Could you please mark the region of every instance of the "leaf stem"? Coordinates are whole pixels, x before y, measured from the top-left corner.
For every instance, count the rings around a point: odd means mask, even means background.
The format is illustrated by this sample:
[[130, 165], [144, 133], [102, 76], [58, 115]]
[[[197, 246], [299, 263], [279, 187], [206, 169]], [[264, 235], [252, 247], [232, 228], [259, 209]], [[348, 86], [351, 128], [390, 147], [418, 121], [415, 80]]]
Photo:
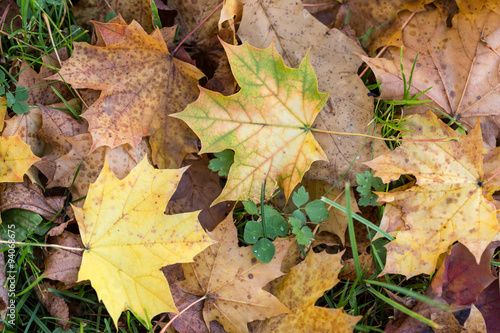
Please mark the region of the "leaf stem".
[[219, 8], [221, 8], [224, 3], [225, 2], [221, 2], [216, 8], [214, 8], [210, 14], [198, 24], [198, 26], [187, 35], [177, 46], [171, 54], [172, 56], [173, 57], [178, 50], [188, 38], [204, 24]]
[[6, 240], [0, 240], [0, 244], [7, 244], [22, 245], [31, 246], [44, 247], [48, 247], [66, 250], [86, 251], [85, 250], [85, 248], [81, 248], [71, 247], [54, 244], [34, 243], [18, 242], [14, 242]]
[[494, 174], [487, 179], [485, 183], [487, 183], [494, 178], [500, 173], [500, 169], [498, 169]]
[[207, 298], [205, 294], [204, 296], [194, 302], [188, 306], [180, 312], [173, 317], [162, 329], [159, 333], [165, 333], [167, 329], [173, 322], [176, 319], [180, 316], [190, 308], [196, 304]]
[[339, 135], [346, 136], [356, 136], [369, 138], [378, 140], [389, 141], [415, 142], [443, 142], [454, 141], [458, 141], [461, 139], [458, 137], [453, 137], [437, 139], [396, 139], [378, 137], [365, 134], [355, 133], [338, 132], [323, 130], [313, 128], [309, 129], [314, 132], [322, 133]]

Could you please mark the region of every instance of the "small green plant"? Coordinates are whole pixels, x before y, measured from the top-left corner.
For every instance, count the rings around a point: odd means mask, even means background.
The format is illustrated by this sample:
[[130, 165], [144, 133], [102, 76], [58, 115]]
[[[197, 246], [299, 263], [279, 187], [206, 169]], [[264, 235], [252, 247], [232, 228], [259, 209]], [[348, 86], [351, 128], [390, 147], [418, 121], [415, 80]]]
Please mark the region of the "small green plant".
[[315, 200], [308, 203], [309, 199], [309, 195], [302, 185], [297, 192], [293, 193], [292, 201], [298, 208], [289, 216], [288, 223], [283, 215], [274, 208], [264, 204], [263, 195], [263, 190], [265, 186], [263, 184], [261, 196], [261, 204], [259, 208], [253, 201], [243, 201], [245, 211], [250, 215], [256, 216], [257, 220], [251, 220], [246, 223], [243, 236], [244, 241], [248, 244], [253, 244], [252, 252], [255, 257], [262, 262], [269, 263], [275, 255], [275, 248], [272, 242], [276, 237], [284, 237], [294, 234], [298, 243], [303, 246], [308, 246], [314, 237], [314, 235], [310, 228], [305, 224], [310, 223], [320, 223], [328, 218], [328, 212], [324, 203], [319, 200]]
[[228, 176], [230, 168], [234, 162], [234, 151], [228, 149], [221, 152], [215, 153], [214, 154], [216, 158], [210, 160], [208, 168], [213, 171], [218, 173], [219, 176], [224, 177]]
[[371, 191], [385, 191], [387, 186], [382, 181], [380, 177], [374, 177], [374, 174], [370, 171], [365, 171], [365, 174], [361, 173], [356, 175], [356, 180], [358, 184], [357, 190], [360, 194], [360, 199], [357, 203], [361, 206], [375, 206], [378, 198], [378, 196]]

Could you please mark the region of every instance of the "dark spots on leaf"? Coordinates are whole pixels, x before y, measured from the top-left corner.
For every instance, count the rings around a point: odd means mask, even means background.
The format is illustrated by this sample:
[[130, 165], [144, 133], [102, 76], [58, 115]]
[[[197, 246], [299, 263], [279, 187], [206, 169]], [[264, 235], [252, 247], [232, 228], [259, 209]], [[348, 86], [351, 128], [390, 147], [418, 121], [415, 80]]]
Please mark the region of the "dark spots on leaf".
[[248, 274], [248, 278], [251, 279], [253, 279], [254, 275], [253, 277], [253, 274]]

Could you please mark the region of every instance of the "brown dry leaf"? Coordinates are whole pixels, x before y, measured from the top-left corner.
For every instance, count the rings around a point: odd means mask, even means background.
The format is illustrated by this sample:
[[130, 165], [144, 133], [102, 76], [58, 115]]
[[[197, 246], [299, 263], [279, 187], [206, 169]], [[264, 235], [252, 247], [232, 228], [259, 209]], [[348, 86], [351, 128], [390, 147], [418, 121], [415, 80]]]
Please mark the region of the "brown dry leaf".
[[[57, 289], [55, 283], [45, 281], [38, 284], [34, 287], [36, 294], [38, 298], [42, 304], [49, 312], [51, 316], [57, 319], [57, 323], [65, 330], [68, 330], [71, 326], [69, 314], [69, 310], [68, 306], [62, 297], [56, 295], [52, 292], [48, 290], [49, 288], [53, 289]], [[32, 278], [31, 282], [34, 283], [34, 278]]]
[[342, 309], [333, 309], [318, 307], [313, 304], [322, 296], [326, 290], [330, 289], [339, 282], [337, 276], [342, 267], [341, 260], [342, 253], [331, 255], [325, 252], [317, 254], [311, 251], [303, 262], [292, 268], [289, 274], [283, 278], [281, 285], [276, 292], [276, 297], [286, 305], [293, 313], [268, 319], [260, 323], [254, 332], [262, 333], [275, 332], [353, 332], [352, 326], [358, 322], [361, 316], [353, 317], [344, 313]]
[[95, 23], [100, 40], [105, 46], [94, 46], [84, 43], [75, 43], [75, 50], [71, 58], [65, 62], [59, 73], [75, 88], [90, 88], [102, 91], [101, 96], [82, 116], [88, 120], [93, 140], [93, 149], [106, 145], [112, 148], [125, 144], [136, 147], [144, 136], [150, 135], [154, 162], [161, 168], [180, 166], [184, 157], [188, 153], [197, 151], [197, 138], [182, 121], [168, 117], [169, 113], [182, 111], [187, 104], [195, 100], [199, 93], [197, 82], [204, 75], [195, 67], [171, 57], [160, 32], [157, 30], [148, 36], [136, 21], [126, 25], [114, 23]]
[[[500, 15], [484, 8], [473, 24], [461, 13], [455, 15], [452, 21], [453, 28], [447, 28], [446, 17], [437, 10], [431, 10], [416, 14], [402, 34], [404, 46], [403, 61], [405, 72], [409, 76], [417, 52], [419, 57], [413, 74], [411, 94], [419, 93], [430, 87], [433, 87], [420, 98], [432, 100], [434, 105], [448, 114], [454, 119], [471, 128], [475, 125], [479, 117], [482, 125], [491, 121], [495, 126], [497, 137], [500, 124], [499, 110], [497, 106], [500, 102], [500, 79], [498, 75], [500, 60], [499, 54], [488, 47], [497, 48], [500, 42]], [[392, 60], [362, 57], [372, 69], [380, 82], [382, 91], [381, 99], [390, 100], [403, 98], [403, 83], [400, 68], [400, 48], [389, 47]], [[407, 110], [413, 112], [424, 112], [429, 109], [425, 105]]]
[[[307, 52], [317, 76], [319, 89], [323, 91], [330, 91], [329, 99], [314, 123], [313, 127], [323, 130], [354, 133], [369, 133], [367, 126], [373, 118], [373, 100], [357, 73], [360, 64], [352, 52], [364, 52], [355, 42], [336, 29], [329, 29], [313, 17], [310, 13], [303, 9], [301, 1], [289, 0], [272, 0], [252, 1], [248, 0], [244, 2], [243, 16], [238, 33], [241, 39], [246, 40], [255, 47], [268, 47], [273, 39], [279, 52], [288, 66], [297, 67]], [[372, 158], [373, 143], [369, 140], [356, 158], [358, 152], [363, 144], [364, 138], [315, 133], [315, 137], [327, 155], [329, 162], [322, 161], [313, 163], [306, 176], [310, 179], [320, 179], [334, 184], [348, 168], [345, 181], [355, 181], [355, 175], [368, 169], [361, 163]], [[387, 151], [386, 145], [377, 143], [374, 156], [378, 156], [378, 148]], [[350, 167], [354, 159], [355, 163]]]
[[31, 149], [36, 156], [41, 156], [43, 155], [46, 143], [37, 133], [40, 129], [42, 125], [42, 115], [40, 109], [31, 107], [29, 112], [24, 114], [15, 114], [11, 119], [7, 120], [5, 129], [2, 134], [3, 137], [18, 136], [31, 147]]
[[486, 7], [500, 15], [500, 6], [498, 0], [484, 0], [480, 1], [472, 0], [456, 0], [456, 3], [461, 13], [465, 15], [469, 20], [472, 24], [480, 14], [481, 10]]
[[101, 22], [105, 22], [107, 14], [110, 13], [120, 14], [124, 18], [126, 22], [137, 21], [147, 32], [151, 32], [154, 30], [152, 9], [150, 0], [80, 0], [76, 5], [71, 8], [76, 20], [79, 24], [87, 29], [91, 29], [90, 20]]
[[[343, 212], [332, 207], [329, 211], [329, 216], [319, 227], [317, 234], [324, 232], [338, 236], [343, 244], [345, 244], [345, 235], [347, 228], [347, 215]], [[331, 189], [332, 185], [320, 180], [313, 180], [305, 185], [306, 189], [310, 195], [311, 200], [319, 199], [323, 196], [345, 207], [345, 195], [344, 191], [336, 188], [333, 189], [325, 195], [325, 193]], [[354, 192], [351, 192], [351, 209], [355, 214], [360, 212], [357, 202], [354, 196]]]
[[182, 290], [193, 295], [203, 296], [207, 298], [204, 302], [203, 315], [206, 325], [209, 326], [211, 321], [216, 320], [220, 322], [228, 333], [235, 332], [248, 332], [247, 323], [256, 320], [260, 320], [285, 313], [290, 311], [272, 295], [262, 289], [267, 283], [284, 274], [280, 271], [281, 263], [292, 241], [288, 239], [275, 241], [276, 252], [274, 257], [268, 265], [260, 262], [253, 256], [251, 247], [238, 247], [237, 229], [234, 225], [232, 211], [225, 220], [221, 222], [213, 232], [209, 233], [210, 238], [217, 240], [218, 244], [213, 245], [197, 256], [192, 264], [183, 264], [183, 268], [186, 279], [179, 284]]
[[[90, 184], [96, 180], [104, 164], [105, 157], [107, 158], [112, 171], [119, 179], [123, 179], [147, 154], [148, 148], [147, 143], [144, 138], [135, 150], [128, 145], [120, 146], [112, 149], [108, 147], [101, 147], [90, 153], [92, 145], [92, 138], [90, 133], [82, 134], [66, 139], [72, 146], [72, 150], [59, 158], [55, 162], [56, 169], [53, 177], [46, 186], [49, 188], [58, 186], [65, 187], [70, 187], [74, 179], [74, 184], [73, 188], [77, 197], [81, 197], [86, 195]], [[75, 175], [80, 166], [76, 180]]]
[[[19, 87], [24, 87], [28, 89], [29, 97], [25, 103], [29, 105], [35, 105], [39, 104], [43, 105], [47, 105], [61, 102], [61, 98], [53, 91], [52, 87], [57, 90], [62, 97], [66, 100], [70, 100], [74, 97], [64, 82], [54, 82], [50, 83], [44, 79], [50, 76], [56, 74], [56, 71], [47, 66], [51, 66], [60, 67], [56, 53], [52, 53], [42, 57], [42, 65], [38, 73], [32, 68], [33, 64], [26, 61], [21, 64], [20, 72], [16, 86]], [[66, 49], [62, 49], [58, 50], [59, 59], [66, 60], [68, 56]]]
[[[82, 251], [53, 248], [47, 248], [47, 252], [44, 258], [45, 268], [44, 274], [46, 279], [57, 280], [63, 282], [66, 288], [70, 288], [77, 284], [78, 276], [78, 272], [81, 265], [82, 257]], [[49, 238], [49, 244], [53, 244], [80, 249], [84, 247], [82, 242], [80, 236], [64, 230], [59, 236]]]
[[44, 156], [41, 161], [36, 162], [36, 167], [49, 179], [53, 179], [56, 169], [55, 160], [68, 153], [72, 147], [71, 143], [67, 139], [68, 137], [72, 137], [89, 132], [87, 123], [83, 118], [80, 122], [70, 115], [62, 111], [39, 105], [42, 115], [42, 125], [37, 134], [51, 146], [52, 150], [49, 154]]
[[[66, 197], [61, 196], [53, 197], [45, 197], [40, 186], [25, 181], [24, 183], [18, 183], [6, 184], [5, 188], [2, 192], [0, 198], [0, 211], [5, 211], [11, 209], [17, 208], [31, 211], [40, 215], [47, 220], [52, 220], [61, 208], [63, 208]], [[60, 223], [64, 220], [62, 216], [52, 221], [55, 223]]]
[[199, 27], [197, 26], [220, 4], [221, 0], [198, 0], [194, 1], [176, 0], [168, 0], [168, 6], [172, 9], [177, 10], [178, 14], [175, 19], [180, 28], [178, 38], [181, 40], [190, 33], [194, 31], [187, 41], [188, 43], [198, 47], [206, 46], [207, 41], [214, 35], [217, 35], [217, 26], [218, 18], [220, 17], [221, 9], [219, 9], [205, 22]]
[[198, 218], [202, 226], [207, 230], [211, 231], [224, 219], [225, 215], [231, 208], [230, 202], [223, 202], [211, 207], [212, 202], [219, 196], [222, 191], [220, 183], [220, 179], [217, 174], [208, 169], [209, 159], [205, 156], [194, 160], [185, 160], [182, 165], [183, 167], [189, 165], [189, 167], [182, 177], [176, 191], [169, 202], [166, 209], [166, 214], [177, 214], [183, 212], [198, 210], [202, 210]]
[[[182, 315], [176, 317], [176, 313], [169, 313], [170, 319], [176, 318], [172, 323], [172, 325], [178, 333], [208, 333], [209, 331], [202, 316], [203, 302], [199, 302], [192, 306], [190, 305], [199, 300], [200, 296], [185, 293], [176, 283], [185, 280], [181, 264], [176, 264], [161, 268], [164, 274], [168, 280], [174, 301], [177, 305], [180, 312], [183, 312]], [[210, 324], [210, 333], [224, 333], [226, 332], [220, 323], [213, 321]], [[183, 313], [184, 308], [187, 310]]]
[[487, 329], [484, 317], [482, 315], [475, 305], [472, 305], [471, 310], [471, 312], [467, 320], [464, 325], [464, 331], [468, 333], [474, 333], [487, 332]]
[[[438, 119], [431, 111], [423, 115], [416, 115], [409, 118], [404, 126], [413, 131], [404, 138], [412, 140], [425, 140], [420, 142], [405, 142], [397, 149], [366, 164], [375, 170], [375, 176], [380, 177], [385, 182], [398, 179], [402, 174], [413, 174], [417, 180], [416, 185], [407, 190], [390, 193], [378, 193], [380, 202], [387, 202], [402, 209], [405, 229], [398, 232], [396, 240], [387, 245], [387, 263], [383, 273], [397, 273], [410, 277], [422, 273], [431, 274], [435, 270], [438, 257], [447, 250], [455, 241], [459, 241], [471, 251], [478, 262], [483, 252], [499, 229], [495, 205], [488, 200], [489, 192], [496, 187], [496, 181], [487, 181], [491, 175], [483, 172], [483, 155], [481, 131], [478, 123], [466, 137], [461, 136]], [[460, 137], [459, 141], [424, 141], [436, 139], [448, 140], [453, 137]], [[497, 160], [497, 170], [500, 164]]]
[[335, 27], [337, 27], [345, 23], [349, 12], [349, 24], [355, 31], [357, 36], [361, 37], [367, 35], [368, 36], [364, 45], [372, 55], [379, 47], [387, 45], [400, 45], [402, 41], [401, 30], [401, 25], [397, 13], [405, 10], [416, 12], [425, 10], [424, 5], [432, 2], [434, 0], [384, 0], [378, 1], [351, 0], [344, 1], [336, 17]]

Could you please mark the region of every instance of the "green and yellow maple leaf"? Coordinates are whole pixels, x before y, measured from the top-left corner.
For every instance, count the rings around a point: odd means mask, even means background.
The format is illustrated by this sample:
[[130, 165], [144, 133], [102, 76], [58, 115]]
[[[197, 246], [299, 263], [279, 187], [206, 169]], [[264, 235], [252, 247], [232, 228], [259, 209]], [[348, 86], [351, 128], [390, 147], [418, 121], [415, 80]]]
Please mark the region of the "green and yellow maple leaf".
[[182, 112], [171, 116], [184, 120], [196, 133], [202, 141], [202, 148], [200, 153], [215, 152], [231, 149], [235, 151], [235, 161], [229, 172], [228, 181], [223, 191], [213, 204], [228, 200], [258, 199], [264, 179], [274, 180], [267, 182], [266, 195], [270, 194], [277, 185], [283, 187], [287, 199], [313, 161], [327, 159], [325, 154], [311, 133], [311, 125], [327, 99], [328, 93], [318, 93], [317, 79], [307, 55], [297, 69], [287, 68], [273, 43], [268, 49], [257, 49], [246, 43], [240, 46], [233, 46], [223, 43], [234, 76], [241, 88], [240, 92], [228, 97], [202, 88], [199, 98]]
[[91, 185], [83, 208], [73, 207], [85, 249], [78, 277], [79, 281], [90, 280], [99, 297], [103, 301], [115, 324], [123, 310], [130, 309], [143, 319], [151, 318], [160, 312], [177, 312], [170, 292], [168, 282], [159, 268], [176, 263], [184, 263], [193, 261], [193, 257], [213, 243], [203, 230], [197, 219], [199, 211], [168, 216], [164, 214], [166, 204], [175, 191], [179, 181], [186, 168], [175, 170], [155, 170], [145, 158], [122, 180], [117, 179], [112, 172], [107, 161], [96, 182]]
[[479, 262], [482, 254], [493, 238], [500, 230], [497, 218], [497, 210], [489, 195], [498, 188], [500, 183], [492, 176], [500, 167], [497, 150], [496, 160], [492, 161], [491, 152], [484, 156], [481, 132], [479, 122], [466, 137], [460, 137], [459, 142], [445, 141], [431, 141], [435, 139], [447, 139], [461, 136], [430, 112], [426, 114], [413, 116], [407, 120], [405, 127], [411, 131], [405, 138], [411, 140], [429, 140], [417, 142], [405, 142], [393, 152], [379, 157], [365, 164], [376, 171], [375, 176], [380, 177], [385, 183], [398, 179], [401, 175], [410, 174], [416, 176], [416, 185], [406, 190], [387, 193], [377, 192], [380, 201], [402, 209], [398, 220], [391, 223], [404, 226], [397, 233], [396, 239], [387, 245], [387, 262], [383, 273], [403, 274], [409, 277], [422, 273], [432, 274], [435, 270], [438, 257], [457, 241], [465, 245]]

